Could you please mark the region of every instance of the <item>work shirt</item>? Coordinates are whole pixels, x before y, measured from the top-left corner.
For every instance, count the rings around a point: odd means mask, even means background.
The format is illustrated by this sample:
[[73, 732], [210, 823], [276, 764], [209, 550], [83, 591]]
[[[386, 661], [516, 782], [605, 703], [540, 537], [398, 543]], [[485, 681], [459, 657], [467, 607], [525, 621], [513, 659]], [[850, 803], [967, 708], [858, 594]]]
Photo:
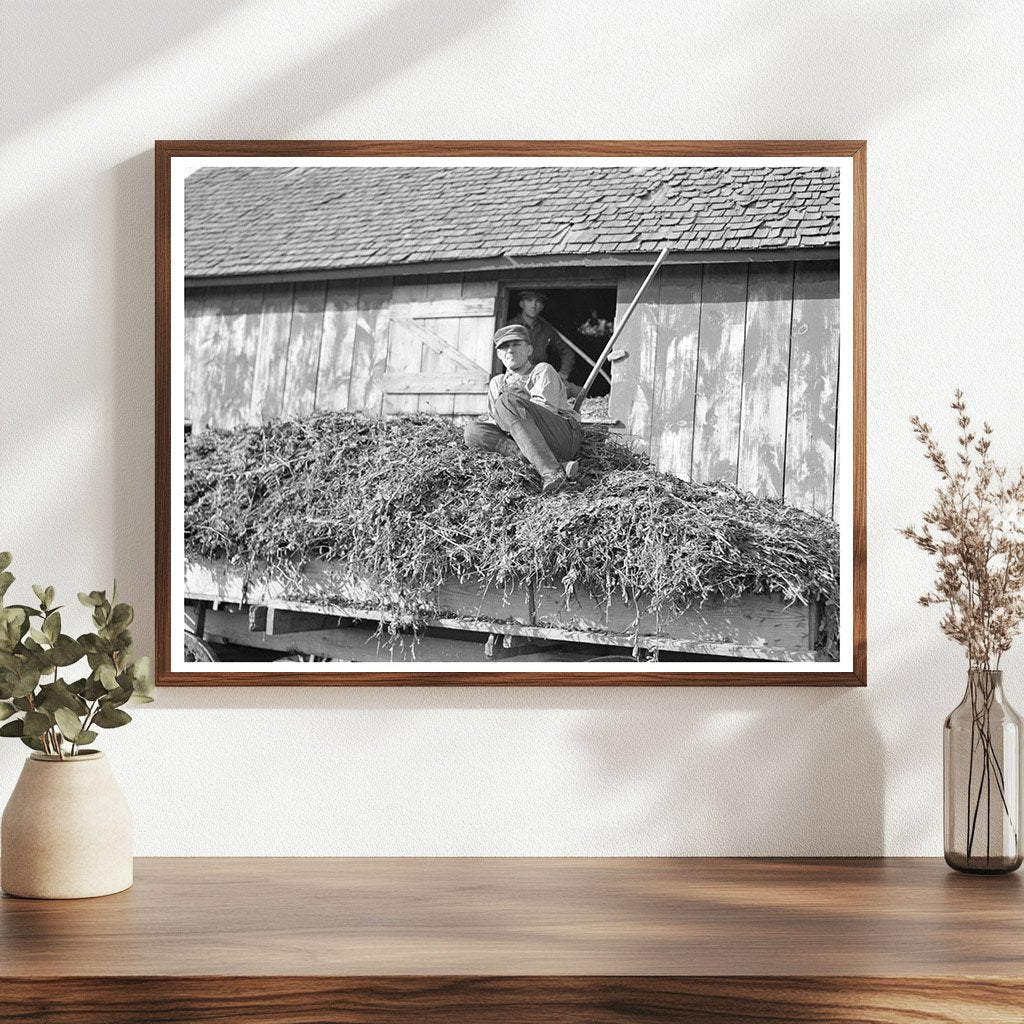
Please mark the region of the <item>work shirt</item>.
[[530, 336], [529, 341], [533, 349], [531, 359], [534, 364], [558, 362], [557, 370], [563, 378], [569, 378], [575, 362], [575, 354], [552, 325], [540, 317], [536, 318], [532, 326], [528, 324], [524, 316], [521, 314], [510, 319], [508, 323], [525, 326]]
[[579, 422], [579, 415], [570, 407], [567, 397], [565, 383], [549, 363], [535, 363], [526, 374], [513, 371], [507, 371], [492, 378], [489, 384], [489, 399], [492, 403], [504, 389], [513, 388], [525, 390], [531, 401], [574, 422]]

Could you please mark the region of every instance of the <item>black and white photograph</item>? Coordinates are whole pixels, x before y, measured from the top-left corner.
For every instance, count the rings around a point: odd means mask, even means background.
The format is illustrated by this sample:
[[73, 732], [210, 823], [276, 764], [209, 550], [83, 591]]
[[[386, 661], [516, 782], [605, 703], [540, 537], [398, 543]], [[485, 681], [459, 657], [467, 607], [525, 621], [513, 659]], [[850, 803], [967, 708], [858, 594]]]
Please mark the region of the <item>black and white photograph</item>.
[[593, 673], [631, 673], [680, 684], [749, 672], [766, 683], [851, 671], [853, 648], [854, 461], [852, 159], [846, 156], [188, 156], [171, 157], [169, 187], [169, 631], [171, 673], [331, 673], [387, 683], [454, 672], [536, 674], [585, 684]]

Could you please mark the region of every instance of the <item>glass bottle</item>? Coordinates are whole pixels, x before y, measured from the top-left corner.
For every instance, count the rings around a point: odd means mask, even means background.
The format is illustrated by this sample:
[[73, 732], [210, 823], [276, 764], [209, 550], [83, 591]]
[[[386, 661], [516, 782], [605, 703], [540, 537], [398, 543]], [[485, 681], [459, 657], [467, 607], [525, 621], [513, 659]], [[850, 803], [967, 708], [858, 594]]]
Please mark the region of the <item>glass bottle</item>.
[[1021, 827], [1021, 718], [1004, 699], [1001, 670], [971, 669], [964, 698], [944, 722], [944, 847], [946, 863], [956, 870], [975, 873], [1002, 873], [1016, 870], [1022, 864]]

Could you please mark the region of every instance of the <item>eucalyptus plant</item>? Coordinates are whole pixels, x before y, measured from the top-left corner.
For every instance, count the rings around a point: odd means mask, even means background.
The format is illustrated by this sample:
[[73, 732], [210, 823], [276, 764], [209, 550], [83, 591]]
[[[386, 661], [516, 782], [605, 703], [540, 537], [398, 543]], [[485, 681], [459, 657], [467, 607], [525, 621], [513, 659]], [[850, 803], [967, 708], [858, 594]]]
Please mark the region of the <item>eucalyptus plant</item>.
[[[123, 706], [152, 702], [154, 691], [147, 657], [132, 661], [133, 638], [129, 629], [135, 615], [131, 605], [116, 600], [116, 581], [109, 600], [104, 590], [78, 594], [79, 601], [91, 610], [95, 631], [74, 638], [62, 632], [61, 605], [55, 605], [55, 588], [32, 585], [38, 605], [4, 604], [5, 595], [15, 578], [8, 570], [11, 560], [10, 552], [0, 552], [0, 722], [0, 736], [16, 737], [32, 749], [64, 759], [75, 756], [83, 745], [93, 743], [100, 729], [115, 729], [133, 720]], [[88, 674], [72, 683], [63, 678], [84, 659], [88, 663]]]

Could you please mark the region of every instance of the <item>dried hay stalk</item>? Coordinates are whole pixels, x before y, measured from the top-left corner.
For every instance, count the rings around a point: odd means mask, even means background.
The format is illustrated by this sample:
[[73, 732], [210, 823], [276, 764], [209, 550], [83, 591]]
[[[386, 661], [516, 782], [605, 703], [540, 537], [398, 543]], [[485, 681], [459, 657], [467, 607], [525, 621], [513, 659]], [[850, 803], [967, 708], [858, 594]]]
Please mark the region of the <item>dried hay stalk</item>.
[[416, 625], [429, 610], [435, 589], [448, 579], [499, 587], [532, 584], [584, 590], [600, 600], [643, 601], [666, 622], [694, 602], [752, 593], [776, 593], [790, 603], [824, 599], [826, 607], [819, 647], [828, 658], [838, 654], [838, 530], [833, 520], [720, 484], [691, 484], [653, 470], [647, 460], [596, 430], [585, 429], [580, 490], [542, 499], [532, 470], [503, 456], [467, 449], [457, 425], [442, 417], [404, 416], [371, 419], [349, 414], [317, 414], [309, 418], [229, 431], [212, 430], [186, 440], [185, 541], [187, 556], [225, 559], [250, 571], [263, 566], [294, 582], [301, 565], [319, 557], [375, 582], [388, 628]]

